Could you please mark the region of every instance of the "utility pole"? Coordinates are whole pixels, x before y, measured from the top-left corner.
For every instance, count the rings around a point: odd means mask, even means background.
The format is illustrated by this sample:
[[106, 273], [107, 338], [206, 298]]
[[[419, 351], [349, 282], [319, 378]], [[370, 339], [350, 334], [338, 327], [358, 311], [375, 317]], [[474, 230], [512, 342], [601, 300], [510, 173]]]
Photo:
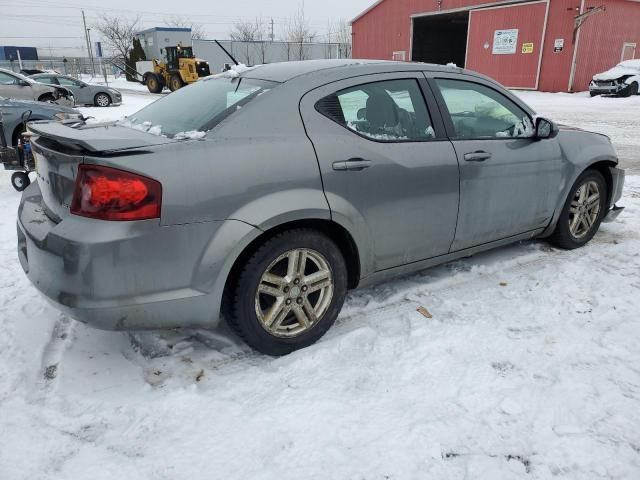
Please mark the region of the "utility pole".
[[94, 78], [96, 76], [95, 67], [95, 65], [93, 59], [91, 46], [89, 33], [89, 29], [87, 28], [85, 14], [83, 9], [81, 9], [83, 21], [85, 38], [87, 47], [87, 51], [89, 58], [91, 62], [93, 74]]
[[271, 42], [274, 42], [275, 38], [274, 29], [274, 20], [272, 17], [270, 23], [271, 27], [271, 31], [270, 36]]

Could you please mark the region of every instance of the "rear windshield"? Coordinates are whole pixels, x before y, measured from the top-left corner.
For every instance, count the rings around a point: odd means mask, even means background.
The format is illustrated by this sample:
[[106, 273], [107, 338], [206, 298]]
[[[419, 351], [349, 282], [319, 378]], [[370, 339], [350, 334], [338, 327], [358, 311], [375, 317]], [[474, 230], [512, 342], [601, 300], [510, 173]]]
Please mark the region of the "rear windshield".
[[221, 76], [204, 79], [168, 95], [142, 109], [127, 119], [134, 128], [142, 129], [148, 132], [178, 138], [182, 137], [189, 138], [197, 137], [210, 130], [224, 119], [261, 94], [279, 85], [275, 82], [238, 77], [232, 78]]

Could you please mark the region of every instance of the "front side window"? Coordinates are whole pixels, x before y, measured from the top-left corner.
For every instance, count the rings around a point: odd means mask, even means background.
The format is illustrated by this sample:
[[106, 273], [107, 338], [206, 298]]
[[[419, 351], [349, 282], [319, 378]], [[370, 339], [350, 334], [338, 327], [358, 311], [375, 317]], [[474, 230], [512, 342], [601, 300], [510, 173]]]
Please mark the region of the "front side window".
[[534, 126], [528, 114], [511, 100], [491, 88], [476, 83], [458, 80], [436, 79], [437, 84], [449, 112], [457, 138], [466, 139], [505, 138], [527, 138], [534, 136]]
[[412, 79], [403, 79], [363, 84], [339, 91], [320, 100], [315, 106], [318, 111], [341, 125], [367, 138], [378, 141], [423, 141], [435, 138], [434, 129], [423, 97], [417, 81]]
[[60, 85], [73, 87], [74, 86], [79, 86], [82, 84], [74, 79], [73, 79], [65, 77], [57, 77], [57, 79]]

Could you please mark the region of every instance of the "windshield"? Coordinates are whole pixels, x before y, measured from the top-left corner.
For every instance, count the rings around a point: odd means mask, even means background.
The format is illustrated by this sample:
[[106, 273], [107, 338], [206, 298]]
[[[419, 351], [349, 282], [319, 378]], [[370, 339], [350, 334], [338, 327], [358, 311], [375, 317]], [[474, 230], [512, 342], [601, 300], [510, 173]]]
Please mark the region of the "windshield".
[[189, 132], [205, 132], [210, 130], [224, 119], [262, 93], [278, 85], [276, 82], [243, 78], [232, 78], [221, 76], [207, 78], [179, 90], [147, 106], [127, 119], [135, 127], [171, 137]]

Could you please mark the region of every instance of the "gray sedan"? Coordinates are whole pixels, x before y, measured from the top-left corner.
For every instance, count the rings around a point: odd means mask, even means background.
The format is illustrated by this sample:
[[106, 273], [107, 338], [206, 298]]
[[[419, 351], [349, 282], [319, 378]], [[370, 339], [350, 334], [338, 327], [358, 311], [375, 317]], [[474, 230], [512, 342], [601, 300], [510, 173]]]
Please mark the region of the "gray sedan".
[[89, 84], [69, 76], [57, 74], [43, 73], [32, 75], [31, 78], [37, 82], [50, 85], [60, 85], [72, 91], [78, 105], [94, 105], [100, 107], [107, 107], [111, 105], [118, 105], [122, 103], [122, 94], [117, 90], [106, 86]]
[[531, 108], [491, 79], [456, 67], [373, 61], [313, 61], [265, 65], [247, 71], [232, 71], [200, 81], [151, 104], [122, 123], [72, 128], [55, 123], [33, 123], [33, 149], [38, 165], [38, 181], [24, 192], [18, 215], [18, 252], [23, 268], [34, 285], [68, 315], [102, 329], [129, 330], [181, 327], [214, 327], [223, 316], [248, 344], [266, 354], [283, 355], [316, 342], [330, 327], [340, 312], [348, 290], [525, 239], [546, 238], [556, 246], [573, 250], [592, 240], [602, 221], [617, 217], [625, 177], [608, 136], [558, 126], [535, 115]]
[[82, 115], [78, 111], [72, 108], [60, 105], [42, 102], [11, 99], [0, 97], [0, 113], [2, 120], [4, 135], [9, 146], [13, 145], [17, 145], [19, 137], [26, 129], [25, 121], [48, 120], [66, 121], [69, 120], [82, 120]]
[[43, 85], [21, 74], [5, 69], [0, 69], [0, 96], [16, 99], [55, 103], [67, 106], [75, 106], [75, 100], [71, 91], [61, 86]]

